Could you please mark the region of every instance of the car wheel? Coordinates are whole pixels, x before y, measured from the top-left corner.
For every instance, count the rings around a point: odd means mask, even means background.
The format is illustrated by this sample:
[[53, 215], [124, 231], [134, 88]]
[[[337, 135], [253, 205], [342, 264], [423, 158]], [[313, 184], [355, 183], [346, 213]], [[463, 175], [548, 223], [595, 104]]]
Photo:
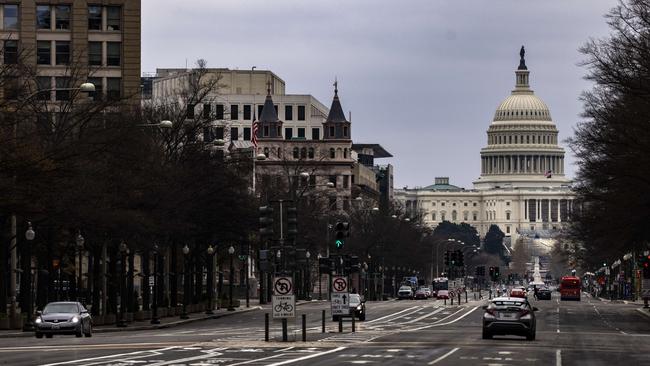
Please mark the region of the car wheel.
[[38, 332], [36, 332], [35, 335], [35, 337], [40, 339], [43, 338], [43, 334]]
[[365, 321], [366, 317], [365, 311], [364, 313], [360, 314], [359, 317], [358, 317], [360, 321]]
[[83, 334], [87, 337], [92, 337], [92, 325], [93, 324], [89, 323], [87, 332]]
[[482, 334], [482, 339], [492, 339], [492, 334], [490, 334], [487, 330], [483, 329]]
[[79, 329], [75, 334], [76, 337], [78, 338], [83, 336], [83, 323], [79, 328]]
[[45, 334], [46, 338], [53, 338], [53, 334], [46, 334], [46, 336]]
[[533, 330], [526, 335], [526, 339], [529, 341], [531, 341], [535, 340], [535, 333], [537, 333]]

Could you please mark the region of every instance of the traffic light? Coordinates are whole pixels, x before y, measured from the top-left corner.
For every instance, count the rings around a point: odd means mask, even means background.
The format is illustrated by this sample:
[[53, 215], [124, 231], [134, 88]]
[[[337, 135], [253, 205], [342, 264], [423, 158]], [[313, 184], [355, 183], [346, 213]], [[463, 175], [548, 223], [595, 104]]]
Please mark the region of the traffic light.
[[297, 235], [298, 231], [297, 226], [297, 208], [295, 207], [288, 207], [287, 210], [287, 238], [292, 239], [294, 239]]
[[319, 258], [319, 273], [322, 274], [330, 274], [331, 272], [332, 266], [332, 262], [331, 258], [327, 257], [323, 257]]
[[350, 273], [356, 273], [360, 271], [360, 264], [358, 256], [351, 256], [349, 257], [350, 269]]
[[259, 263], [260, 271], [265, 272], [269, 272], [271, 268], [271, 266], [269, 260], [269, 250], [260, 250], [259, 253]]
[[491, 279], [494, 280], [495, 278], [495, 267], [492, 267], [492, 265], [489, 269], [489, 274]]
[[337, 249], [342, 249], [345, 243], [345, 238], [350, 236], [349, 235], [349, 223], [347, 222], [337, 222], [335, 226], [335, 232], [336, 230], [335, 239], [335, 244]]
[[481, 276], [485, 276], [485, 266], [480, 266], [480, 274]]
[[298, 262], [300, 264], [306, 264], [307, 262], [307, 257], [306, 255], [307, 251], [306, 249], [302, 249], [298, 248], [296, 249], [295, 250], [295, 256], [296, 262]]
[[495, 268], [494, 273], [495, 279], [498, 279], [500, 276], [500, 268], [499, 266], [495, 266], [497, 267], [493, 267]]
[[450, 264], [450, 255], [449, 251], [445, 251], [444, 256], [444, 262], [445, 266], [449, 266]]
[[457, 265], [461, 267], [465, 266], [464, 265], [464, 255], [462, 251], [460, 250], [458, 250], [457, 261]]
[[456, 250], [451, 252], [451, 256], [450, 260], [451, 266], [456, 266], [458, 261], [457, 255], [458, 251], [457, 252]]
[[273, 216], [274, 211], [273, 207], [269, 206], [260, 206], [259, 209], [260, 218], [259, 219], [260, 228], [259, 230], [260, 236], [263, 242], [266, 238], [271, 238], [274, 234], [274, 230], [273, 225], [274, 221]]

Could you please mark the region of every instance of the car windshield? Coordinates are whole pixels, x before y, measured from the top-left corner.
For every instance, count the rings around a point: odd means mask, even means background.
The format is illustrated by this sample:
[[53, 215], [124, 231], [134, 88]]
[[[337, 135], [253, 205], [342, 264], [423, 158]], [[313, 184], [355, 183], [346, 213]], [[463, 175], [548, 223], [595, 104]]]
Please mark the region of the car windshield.
[[50, 304], [45, 307], [43, 311], [43, 314], [54, 313], [78, 313], [78, 308], [76, 304], [64, 304], [61, 303], [57, 304]]
[[349, 297], [349, 304], [352, 306], [358, 305], [362, 302], [361, 301], [360, 295], [356, 294], [351, 294]]

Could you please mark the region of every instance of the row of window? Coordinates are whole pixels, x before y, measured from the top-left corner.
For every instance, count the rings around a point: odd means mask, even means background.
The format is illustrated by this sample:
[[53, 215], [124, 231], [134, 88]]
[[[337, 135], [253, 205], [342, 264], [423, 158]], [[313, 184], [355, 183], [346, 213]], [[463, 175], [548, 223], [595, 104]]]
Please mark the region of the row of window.
[[508, 111], [510, 110], [506, 111], [499, 111], [497, 112], [497, 116], [502, 117], [510, 117], [514, 116], [519, 117], [534, 117], [532, 116], [541, 117], [550, 117], [550, 115], [548, 111], [540, 111], [532, 110], [534, 111], [522, 110]]
[[[440, 206], [444, 206], [443, 207], [447, 204], [444, 202], [440, 202]], [[468, 202], [463, 202], [463, 204], [466, 208], [468, 206]], [[473, 207], [476, 207], [477, 205], [477, 203], [476, 202], [472, 202]], [[453, 204], [451, 205], [455, 207], [458, 204], [454, 202]], [[432, 202], [432, 206], [436, 206], [436, 202]]]
[[[35, 26], [37, 30], [70, 30], [72, 18], [72, 6], [68, 4], [62, 4], [58, 5], [36, 5], [36, 19]], [[99, 31], [117, 31], [121, 30], [122, 15], [121, 6], [110, 6], [88, 5], [88, 30]], [[3, 30], [19, 30], [19, 13], [18, 5], [12, 4], [7, 4], [3, 6]]]
[[[486, 211], [486, 216], [487, 220], [496, 220], [496, 212], [492, 211]], [[458, 214], [455, 210], [451, 212], [451, 221], [453, 222], [457, 221]], [[442, 211], [440, 214], [440, 221], [446, 221], [446, 212]], [[463, 212], [463, 221], [469, 221], [469, 212]], [[472, 221], [478, 221], [478, 212], [472, 212]], [[431, 212], [431, 220], [436, 221], [437, 216], [437, 212]], [[510, 221], [511, 217], [511, 213], [506, 211], [506, 220]]]
[[[36, 60], [38, 65], [69, 65], [71, 54], [71, 41], [54, 41], [46, 40], [37, 42]], [[88, 64], [92, 66], [121, 66], [121, 42], [89, 42], [88, 53]], [[18, 61], [18, 40], [5, 40], [3, 44], [3, 58], [4, 64], [16, 64]], [[104, 52], [106, 56], [104, 59]]]
[[[49, 101], [53, 100], [58, 101], [65, 101], [70, 99], [71, 90], [65, 90], [71, 88], [71, 77], [61, 77], [39, 76], [36, 80], [38, 90], [40, 90], [35, 97], [38, 100]], [[121, 99], [122, 93], [121, 78], [88, 78], [88, 82], [94, 83], [96, 91], [88, 95], [96, 101], [105, 99], [115, 101]], [[3, 84], [4, 98], [10, 100], [18, 99], [22, 86], [18, 78], [7, 78]]]
[[[210, 104], [202, 104], [202, 114], [203, 118], [213, 120], [211, 119], [222, 120], [226, 119], [231, 120], [240, 120], [240, 109], [238, 104], [230, 104], [230, 110], [227, 110], [225, 104], [218, 104], [214, 105]], [[294, 120], [294, 105], [284, 105], [284, 116], [279, 116], [279, 119], [286, 121], [290, 121]], [[248, 104], [244, 104], [242, 114], [243, 120], [252, 120], [252, 105]], [[306, 106], [302, 105], [297, 106], [297, 121], [303, 121], [306, 119]], [[196, 105], [189, 105], [187, 111], [187, 119], [194, 119], [196, 115]], [[259, 120], [263, 109], [263, 105], [257, 105], [257, 113], [254, 119]], [[276, 113], [278, 115], [278, 106], [274, 105]]]
[[551, 134], [537, 135], [499, 135], [489, 134], [489, 145], [502, 144], [531, 144], [531, 140], [533, 144], [557, 144], [557, 137]]
[[[230, 140], [234, 141], [242, 139], [245, 141], [251, 141], [251, 127], [247, 127], [241, 128], [241, 135], [239, 127], [230, 127]], [[225, 133], [225, 127], [209, 127], [204, 130], [204, 141], [210, 142], [216, 139], [224, 139]], [[311, 140], [320, 140], [320, 128], [312, 128]], [[287, 127], [285, 130], [285, 139], [289, 140], [293, 138], [293, 127]], [[306, 129], [302, 127], [297, 127], [297, 138], [301, 139], [305, 138]]]

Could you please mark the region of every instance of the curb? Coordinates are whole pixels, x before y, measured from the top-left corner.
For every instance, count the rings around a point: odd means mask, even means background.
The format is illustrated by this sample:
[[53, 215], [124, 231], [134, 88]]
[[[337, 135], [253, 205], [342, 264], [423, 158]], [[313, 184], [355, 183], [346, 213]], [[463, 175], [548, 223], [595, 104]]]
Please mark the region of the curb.
[[642, 310], [645, 308], [636, 308], [636, 312], [637, 311], [643, 315], [649, 318], [650, 318], [650, 312]]
[[[104, 328], [93, 328], [93, 333], [106, 333], [130, 331], [134, 331], [151, 330], [171, 328], [177, 326], [196, 322], [204, 320], [217, 319], [235, 314], [239, 314], [262, 309], [260, 306], [250, 307], [251, 308], [232, 312], [228, 312], [195, 318], [186, 319], [163, 324], [149, 325], [144, 325], [119, 328], [118, 327]], [[34, 332], [14, 332], [12, 333], [4, 334], [0, 333], [0, 338], [32, 337], [34, 336]]]

